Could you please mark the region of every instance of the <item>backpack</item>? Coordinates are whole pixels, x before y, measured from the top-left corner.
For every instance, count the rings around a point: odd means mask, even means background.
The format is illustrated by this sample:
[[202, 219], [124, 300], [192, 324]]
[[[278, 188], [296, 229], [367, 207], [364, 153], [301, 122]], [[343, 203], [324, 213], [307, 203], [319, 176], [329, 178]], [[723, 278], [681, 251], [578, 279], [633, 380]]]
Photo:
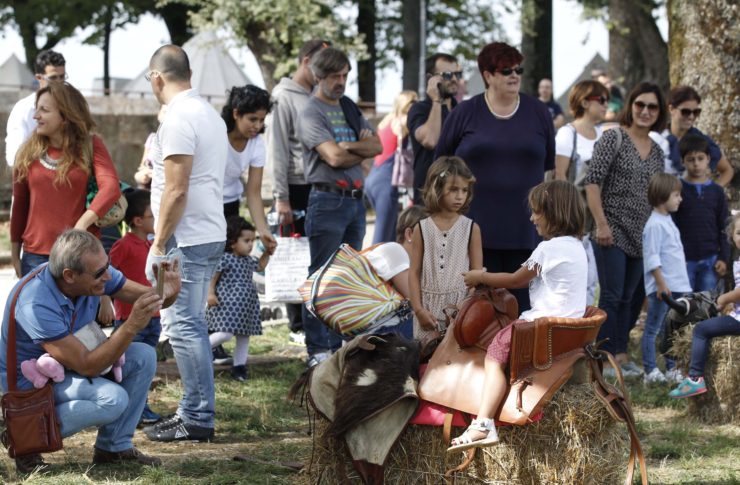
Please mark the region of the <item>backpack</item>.
[[410, 308], [407, 300], [388, 282], [379, 277], [367, 258], [347, 244], [342, 244], [322, 267], [315, 271], [298, 290], [308, 311], [324, 324], [344, 338], [350, 338], [393, 322], [408, 315]]

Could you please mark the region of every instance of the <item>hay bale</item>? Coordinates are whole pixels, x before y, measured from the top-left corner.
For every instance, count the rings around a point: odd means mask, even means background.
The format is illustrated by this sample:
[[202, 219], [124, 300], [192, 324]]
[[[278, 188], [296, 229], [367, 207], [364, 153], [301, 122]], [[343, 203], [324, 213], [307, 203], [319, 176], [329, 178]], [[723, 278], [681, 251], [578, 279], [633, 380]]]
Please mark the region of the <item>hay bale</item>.
[[[545, 415], [540, 422], [521, 427], [499, 428], [501, 444], [477, 451], [475, 459], [468, 469], [456, 476], [455, 484], [611, 484], [623, 481], [626, 469], [629, 440], [625, 425], [614, 421], [594, 395], [589, 384], [565, 385], [545, 410]], [[463, 453], [447, 454], [440, 427], [408, 426], [390, 453], [385, 472], [386, 483], [444, 484], [444, 472], [463, 461]], [[305, 484], [335, 484], [344, 482], [341, 466], [350, 483], [361, 483], [346, 452], [339, 454], [334, 452], [333, 443], [322, 442], [321, 436], [329, 423], [317, 416], [312, 462], [305, 470], [300, 481]], [[454, 436], [459, 435], [464, 429], [454, 429]]]
[[[731, 422], [740, 425], [740, 339], [732, 336], [713, 338], [710, 345], [710, 352], [705, 365], [704, 378], [709, 392], [688, 399], [687, 413], [708, 424], [726, 423]], [[677, 332], [672, 350], [679, 366], [686, 375], [690, 364], [691, 352], [691, 344], [693, 324]]]

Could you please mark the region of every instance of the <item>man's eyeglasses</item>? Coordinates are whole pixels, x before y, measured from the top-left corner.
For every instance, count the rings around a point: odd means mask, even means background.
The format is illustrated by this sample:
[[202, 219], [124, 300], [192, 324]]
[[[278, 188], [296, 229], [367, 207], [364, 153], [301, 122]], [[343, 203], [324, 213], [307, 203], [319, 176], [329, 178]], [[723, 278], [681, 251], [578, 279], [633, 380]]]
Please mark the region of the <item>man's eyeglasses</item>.
[[452, 80], [453, 76], [459, 80], [462, 79], [463, 72], [461, 71], [446, 71], [442, 72], [438, 72], [434, 74], [443, 77], [443, 80], [448, 81]]
[[679, 110], [681, 111], [680, 112], [683, 117], [687, 118], [693, 114], [694, 118], [698, 118], [702, 111], [702, 109], [701, 108], [697, 108], [692, 110], [687, 108], [683, 108]]
[[48, 82], [59, 82], [66, 81], [68, 78], [68, 74], [64, 73], [65, 74], [55, 75], [57, 74], [51, 75], [41, 75], [41, 79], [42, 79]]
[[586, 100], [593, 101], [597, 101], [601, 104], [603, 105], [607, 103], [609, 99], [610, 98], [600, 95], [594, 95], [586, 97]]
[[105, 266], [98, 270], [92, 273], [88, 272], [85, 272], [91, 275], [95, 280], [97, 280], [101, 278], [105, 275], [108, 270], [110, 266], [110, 259], [109, 259]]
[[504, 76], [509, 76], [513, 73], [517, 73], [516, 74], [521, 76], [524, 72], [524, 68], [520, 66], [519, 67], [513, 68], [507, 68], [499, 69], [497, 72], [501, 73]]
[[639, 110], [637, 111], [643, 111], [646, 107], [649, 112], [655, 112], [659, 109], [659, 105], [654, 103], [645, 103], [641, 101], [636, 101], [632, 104]]
[[162, 72], [157, 70], [151, 70], [144, 74], [146, 81], [151, 81], [152, 78], [157, 77], [162, 75]]

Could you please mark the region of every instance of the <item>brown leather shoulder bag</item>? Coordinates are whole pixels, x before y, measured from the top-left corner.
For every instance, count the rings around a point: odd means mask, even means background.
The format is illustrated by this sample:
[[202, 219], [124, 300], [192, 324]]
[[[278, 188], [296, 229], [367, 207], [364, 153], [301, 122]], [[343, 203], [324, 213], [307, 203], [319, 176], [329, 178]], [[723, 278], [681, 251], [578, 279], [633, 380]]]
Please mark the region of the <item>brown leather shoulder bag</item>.
[[16, 320], [15, 309], [18, 297], [25, 284], [34, 278], [44, 267], [37, 269], [19, 285], [13, 297], [9, 311], [7, 336], [7, 378], [8, 392], [1, 397], [2, 411], [6, 429], [0, 438], [11, 458], [24, 455], [57, 451], [63, 448], [59, 422], [56, 413], [52, 384], [48, 383], [41, 389], [17, 390]]

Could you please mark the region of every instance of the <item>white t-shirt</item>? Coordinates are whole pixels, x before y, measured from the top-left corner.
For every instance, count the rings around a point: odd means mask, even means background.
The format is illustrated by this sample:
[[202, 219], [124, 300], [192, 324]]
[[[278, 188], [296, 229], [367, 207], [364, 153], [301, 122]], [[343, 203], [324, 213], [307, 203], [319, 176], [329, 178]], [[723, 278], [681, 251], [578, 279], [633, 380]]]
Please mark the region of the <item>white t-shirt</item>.
[[[576, 136], [576, 153], [575, 157], [576, 163], [576, 174], [580, 173], [583, 166], [584, 162], [591, 159], [595, 143], [599, 139], [603, 132], [601, 126], [595, 126], [596, 138], [592, 140], [587, 138], [579, 133]], [[573, 141], [575, 128], [570, 123], [561, 127], [558, 131], [555, 138], [555, 151], [556, 155], [570, 158], [573, 152]]]
[[244, 187], [240, 177], [251, 167], [264, 167], [265, 163], [265, 145], [262, 136], [258, 134], [257, 136], [249, 140], [244, 150], [240, 152], [236, 151], [230, 143], [228, 145], [228, 154], [225, 173], [223, 197], [224, 203], [234, 202], [242, 197]]
[[174, 234], [179, 247], [226, 241], [226, 225], [223, 213], [223, 188], [228, 146], [228, 141], [225, 123], [213, 107], [200, 97], [196, 89], [189, 89], [177, 94], [169, 103], [167, 115], [157, 131], [157, 138], [153, 148], [153, 170], [151, 192], [151, 205], [155, 219], [159, 217], [160, 203], [165, 184], [163, 160], [173, 155], [192, 155], [193, 159], [186, 204], [183, 214], [177, 225]]
[[410, 260], [407, 252], [402, 245], [394, 242], [381, 244], [364, 254], [378, 275], [383, 279], [388, 281], [403, 271], [410, 267]]
[[537, 276], [530, 282], [529, 293], [531, 309], [522, 313], [520, 318], [529, 321], [544, 317], [582, 318], [584, 314], [586, 307], [588, 263], [586, 253], [582, 241], [572, 236], [564, 236], [542, 241], [523, 265], [537, 271]]
[[22, 144], [29, 138], [38, 124], [34, 118], [36, 98], [36, 91], [17, 102], [14, 106], [8, 118], [5, 142], [6, 152], [6, 161], [9, 166], [13, 166], [17, 152]]

